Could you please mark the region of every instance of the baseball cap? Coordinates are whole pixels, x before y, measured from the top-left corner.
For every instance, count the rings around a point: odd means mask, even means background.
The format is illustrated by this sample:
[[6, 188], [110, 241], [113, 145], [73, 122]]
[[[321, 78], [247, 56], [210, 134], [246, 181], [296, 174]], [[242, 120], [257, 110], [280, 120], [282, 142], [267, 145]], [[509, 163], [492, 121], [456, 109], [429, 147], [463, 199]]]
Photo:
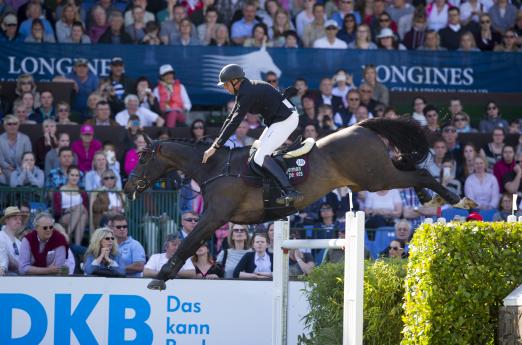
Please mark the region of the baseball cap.
[[338, 29], [339, 27], [338, 23], [336, 23], [338, 22], [332, 19], [329, 20], [327, 20], [324, 25], [324, 28], [333, 27], [334, 27]]
[[85, 65], [86, 67], [88, 64], [88, 63], [87, 59], [83, 58], [79, 58], [75, 60], [75, 66]]
[[392, 30], [388, 28], [383, 28], [380, 32], [377, 37], [377, 39], [389, 37], [393, 37], [395, 36]]
[[111, 60], [111, 65], [123, 65], [124, 63], [122, 58], [120, 57], [113, 57]]
[[5, 16], [2, 22], [5, 25], [14, 24], [18, 24], [18, 21], [16, 15], [12, 14], [9, 14]]
[[467, 216], [466, 221], [483, 221], [483, 217], [477, 212], [472, 212]]
[[94, 129], [92, 125], [89, 124], [85, 124], [81, 126], [80, 132], [82, 135], [85, 134], [94, 134]]
[[169, 64], [165, 64], [165, 65], [160, 66], [159, 72], [160, 76], [162, 76], [168, 73], [174, 73], [174, 71], [173, 67]]

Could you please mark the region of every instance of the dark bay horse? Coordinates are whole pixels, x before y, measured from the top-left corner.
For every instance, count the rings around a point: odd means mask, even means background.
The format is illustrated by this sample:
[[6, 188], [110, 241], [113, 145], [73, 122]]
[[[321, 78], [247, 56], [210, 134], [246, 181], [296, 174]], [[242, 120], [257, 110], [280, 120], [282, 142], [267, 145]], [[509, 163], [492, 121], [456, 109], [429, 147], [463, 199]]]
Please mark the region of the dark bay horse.
[[[376, 191], [400, 188], [414, 187], [422, 203], [431, 201], [424, 188], [431, 189], [450, 204], [458, 204], [460, 197], [446, 189], [424, 169], [417, 169], [418, 164], [426, 160], [429, 153], [429, 146], [420, 126], [413, 120], [408, 119], [392, 120], [379, 118], [368, 120], [329, 135], [317, 141], [316, 145], [309, 154], [309, 176], [307, 182], [296, 187], [304, 196], [304, 200], [294, 205], [296, 209], [301, 209], [338, 187], [347, 186], [353, 191]], [[151, 142], [147, 138], [148, 146], [140, 155], [140, 161], [126, 183], [124, 191], [133, 198], [171, 171], [180, 170], [193, 179], [201, 186], [205, 205], [204, 210], [196, 227], [182, 243], [174, 256], [163, 267], [155, 280], [148, 285], [152, 289], [165, 289], [165, 281], [174, 277], [185, 262], [219, 227], [229, 221], [241, 224], [255, 224], [267, 221], [262, 196], [262, 189], [249, 186], [238, 175], [242, 173], [250, 148], [230, 149], [223, 147], [205, 164], [201, 163], [203, 153], [209, 145], [178, 139]], [[467, 200], [461, 206], [473, 207], [473, 202]], [[288, 214], [295, 213], [295, 209], [289, 209]]]

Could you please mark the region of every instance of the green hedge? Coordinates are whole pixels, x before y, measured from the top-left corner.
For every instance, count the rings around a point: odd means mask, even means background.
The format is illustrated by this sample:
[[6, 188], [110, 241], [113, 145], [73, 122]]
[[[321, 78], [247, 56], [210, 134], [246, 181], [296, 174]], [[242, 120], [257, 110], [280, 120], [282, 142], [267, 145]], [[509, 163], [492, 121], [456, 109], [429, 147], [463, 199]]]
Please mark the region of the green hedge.
[[427, 345], [449, 345], [456, 344], [475, 345], [494, 344], [497, 325], [498, 311], [503, 299], [516, 287], [522, 283], [522, 225], [514, 223], [473, 223], [450, 223], [446, 225], [425, 225], [418, 229], [410, 246], [410, 257], [407, 271], [405, 299], [404, 328], [402, 345], [420, 344]]
[[[404, 285], [406, 260], [380, 260], [373, 262], [365, 261], [364, 306], [364, 345], [396, 345], [400, 344], [403, 325], [402, 318], [402, 298], [404, 294]], [[304, 318], [310, 332], [307, 336], [303, 335], [299, 337], [299, 345], [338, 345], [342, 343], [343, 293], [343, 279], [344, 269], [342, 264], [327, 264], [314, 269], [306, 279], [308, 283], [305, 293], [310, 304], [310, 313]]]

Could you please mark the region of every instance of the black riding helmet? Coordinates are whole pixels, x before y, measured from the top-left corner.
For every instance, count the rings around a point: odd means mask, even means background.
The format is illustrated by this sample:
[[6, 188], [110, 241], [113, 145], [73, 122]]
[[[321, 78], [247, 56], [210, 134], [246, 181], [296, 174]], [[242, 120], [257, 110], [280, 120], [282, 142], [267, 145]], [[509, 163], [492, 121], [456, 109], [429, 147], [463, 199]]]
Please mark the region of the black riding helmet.
[[219, 76], [219, 82], [217, 85], [221, 86], [227, 82], [232, 80], [235, 79], [243, 79], [245, 78], [245, 74], [241, 66], [240, 66], [236, 64], [228, 64], [221, 69]]

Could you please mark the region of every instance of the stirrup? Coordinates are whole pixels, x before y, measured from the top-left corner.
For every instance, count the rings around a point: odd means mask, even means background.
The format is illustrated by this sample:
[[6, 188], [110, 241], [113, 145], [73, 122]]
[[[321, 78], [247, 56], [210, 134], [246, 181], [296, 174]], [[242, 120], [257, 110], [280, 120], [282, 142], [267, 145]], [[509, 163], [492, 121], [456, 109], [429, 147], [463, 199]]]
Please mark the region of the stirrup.
[[276, 203], [279, 204], [283, 205], [288, 206], [295, 202], [299, 202], [303, 200], [304, 199], [303, 195], [300, 192], [293, 190], [289, 191], [285, 191], [282, 196], [281, 196], [276, 199]]

